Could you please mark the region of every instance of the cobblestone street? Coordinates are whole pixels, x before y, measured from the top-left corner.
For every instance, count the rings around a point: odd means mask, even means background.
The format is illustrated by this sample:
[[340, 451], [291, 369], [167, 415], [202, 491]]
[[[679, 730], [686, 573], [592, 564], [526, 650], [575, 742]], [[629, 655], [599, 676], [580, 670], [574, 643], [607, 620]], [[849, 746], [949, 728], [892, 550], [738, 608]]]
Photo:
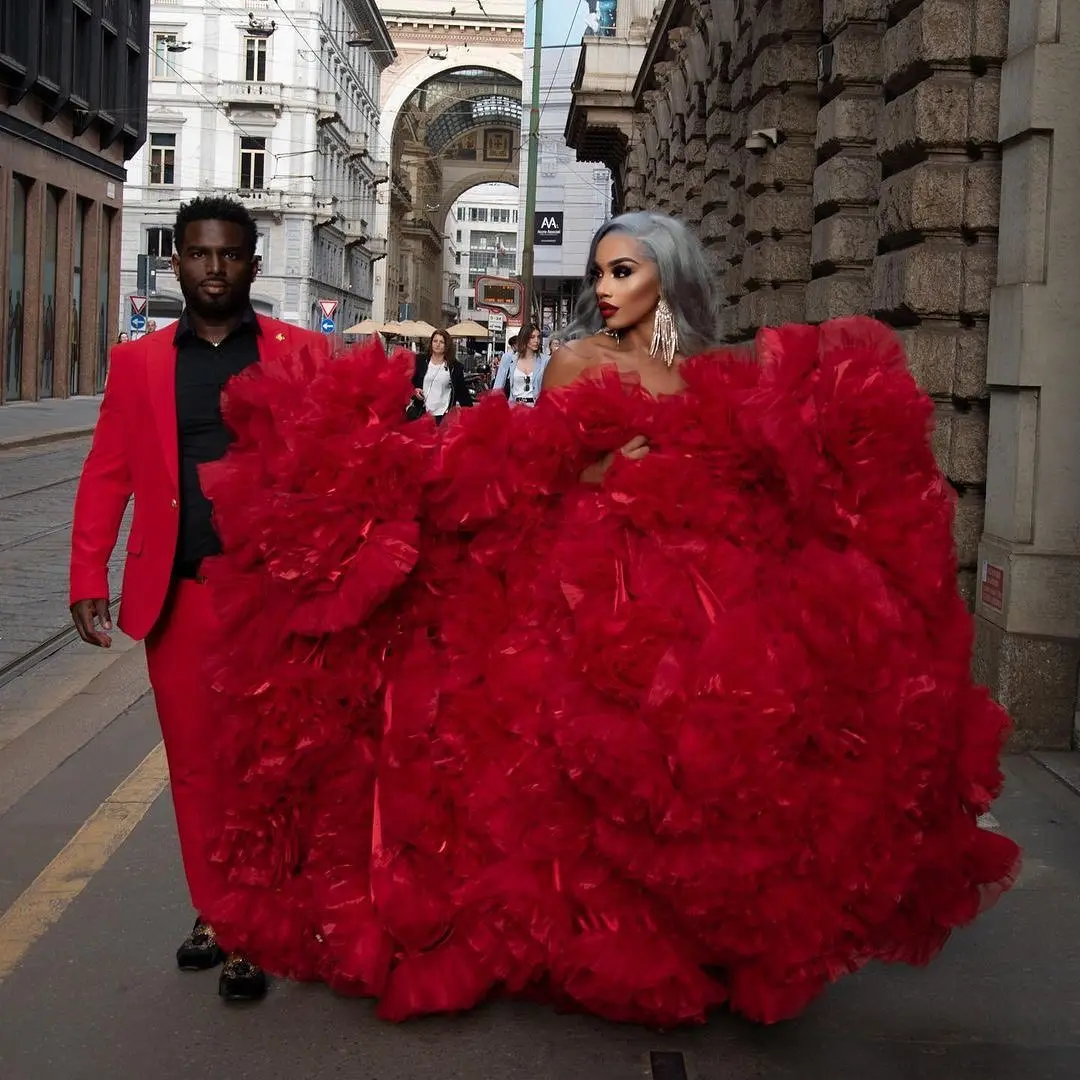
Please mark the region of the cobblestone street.
[[[42, 445], [0, 450], [0, 581], [0, 672], [30, 650], [46, 642], [72, 625], [68, 611], [67, 569], [73, 501], [79, 472], [90, 445], [89, 436]], [[116, 598], [130, 509], [111, 566], [111, 584]]]

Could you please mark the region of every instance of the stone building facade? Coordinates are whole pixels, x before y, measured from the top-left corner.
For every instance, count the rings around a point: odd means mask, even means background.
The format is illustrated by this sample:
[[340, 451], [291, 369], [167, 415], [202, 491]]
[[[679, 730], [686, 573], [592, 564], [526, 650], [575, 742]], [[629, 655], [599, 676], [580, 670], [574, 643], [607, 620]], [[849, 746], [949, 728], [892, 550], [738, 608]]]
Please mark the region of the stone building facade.
[[581, 159], [604, 161], [613, 171], [618, 209], [657, 208], [683, 217], [699, 232], [716, 270], [725, 338], [744, 342], [761, 326], [867, 312], [894, 326], [903, 339], [914, 375], [936, 402], [935, 452], [957, 495], [956, 533], [962, 589], [977, 615], [976, 673], [1015, 717], [1017, 745], [1070, 746], [1075, 738], [1080, 656], [1080, 308], [1074, 296], [1080, 268], [1080, 200], [1073, 183], [1080, 153], [1074, 103], [1080, 96], [1080, 5], [1056, 0], [840, 0], [621, 0], [615, 43], [585, 40], [566, 134]]

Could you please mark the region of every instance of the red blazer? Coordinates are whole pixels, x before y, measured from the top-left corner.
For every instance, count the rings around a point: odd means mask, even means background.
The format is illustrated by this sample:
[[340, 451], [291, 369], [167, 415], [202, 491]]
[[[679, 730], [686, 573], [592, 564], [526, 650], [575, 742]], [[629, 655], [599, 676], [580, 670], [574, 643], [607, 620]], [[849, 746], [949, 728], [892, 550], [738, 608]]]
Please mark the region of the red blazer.
[[[105, 391], [89, 454], [84, 464], [75, 500], [70, 571], [70, 601], [110, 597], [107, 568], [129, 498], [135, 497], [134, 517], [128, 538], [118, 626], [133, 639], [145, 638], [159, 618], [169, 590], [179, 530], [179, 457], [176, 397], [174, 327], [168, 327], [138, 340], [113, 346]], [[329, 354], [332, 347], [327, 337], [260, 315], [259, 360], [290, 352], [307, 343]]]

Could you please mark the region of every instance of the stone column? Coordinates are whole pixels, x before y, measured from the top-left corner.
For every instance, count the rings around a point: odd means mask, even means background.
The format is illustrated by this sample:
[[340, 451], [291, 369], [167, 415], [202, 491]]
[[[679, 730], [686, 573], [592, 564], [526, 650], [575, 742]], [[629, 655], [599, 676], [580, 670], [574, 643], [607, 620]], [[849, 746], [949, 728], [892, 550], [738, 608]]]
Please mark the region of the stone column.
[[1011, 4], [1007, 58], [1003, 71], [999, 136], [1004, 145], [997, 283], [992, 293], [988, 366], [991, 405], [985, 530], [978, 552], [976, 672], [1013, 716], [1017, 745], [1065, 748], [1076, 744], [1078, 673], [1080, 669], [1080, 311], [1077, 288], [1080, 281], [1080, 122], [1080, 8], [1067, 0], [1028, 0]]
[[884, 102], [882, 82], [881, 45], [886, 23], [886, 0], [824, 0], [823, 27], [827, 39], [820, 53], [819, 76], [824, 104], [819, 114], [813, 195], [815, 222], [813, 230], [812, 263], [814, 278], [807, 289], [807, 318], [814, 322], [870, 310], [871, 273], [878, 237], [876, 214], [882, 170], [875, 151]]
[[[923, 0], [886, 30], [883, 41], [883, 71], [888, 96], [877, 149], [884, 176], [878, 212], [878, 254], [874, 267], [872, 312], [900, 327], [916, 378], [937, 402], [935, 453], [958, 496], [955, 528], [962, 590], [973, 603], [978, 540], [984, 511], [988, 398], [985, 388], [985, 346], [996, 260], [1000, 158], [997, 140], [997, 112], [1007, 19], [1007, 0]], [[910, 8], [909, 0], [888, 0], [890, 14]]]
[[[812, 192], [818, 112], [817, 66], [822, 24], [821, 0], [766, 0], [753, 5], [745, 3], [736, 12], [737, 34], [732, 53], [732, 107], [737, 115], [732, 137], [737, 149], [732, 178], [734, 197], [731, 259], [738, 268], [738, 282], [729, 281], [729, 299], [737, 304], [733, 326], [729, 315], [728, 337], [748, 337], [761, 326], [805, 319], [806, 286], [810, 279]], [[753, 133], [772, 129], [777, 132], [775, 144]]]

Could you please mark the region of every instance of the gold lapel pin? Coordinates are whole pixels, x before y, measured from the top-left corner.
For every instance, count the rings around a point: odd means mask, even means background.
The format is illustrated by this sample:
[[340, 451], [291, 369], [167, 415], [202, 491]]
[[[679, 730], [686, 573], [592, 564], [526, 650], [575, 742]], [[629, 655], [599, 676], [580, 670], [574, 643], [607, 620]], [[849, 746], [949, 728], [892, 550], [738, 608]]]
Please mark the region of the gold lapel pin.
[[279, 342], [283, 342], [286, 340], [286, 336], [283, 332], [279, 332], [276, 336], [276, 340]]

